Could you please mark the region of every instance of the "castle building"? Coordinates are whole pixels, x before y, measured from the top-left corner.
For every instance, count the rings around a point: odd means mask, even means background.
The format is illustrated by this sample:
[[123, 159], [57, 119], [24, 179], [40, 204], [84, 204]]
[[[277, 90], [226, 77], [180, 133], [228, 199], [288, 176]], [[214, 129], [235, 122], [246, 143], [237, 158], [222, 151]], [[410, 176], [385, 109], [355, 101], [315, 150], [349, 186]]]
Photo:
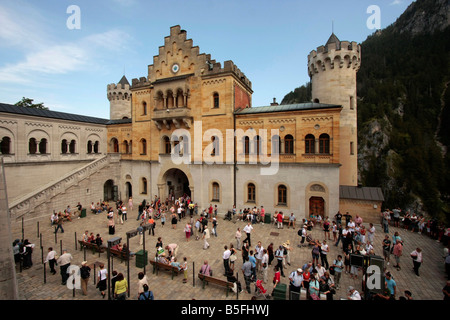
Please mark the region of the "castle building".
[[[21, 114], [4, 105], [0, 110], [1, 149], [6, 171], [6, 178], [12, 177], [15, 169], [25, 166], [25, 160], [37, 163], [43, 168], [54, 163], [60, 170], [58, 174], [47, 171], [49, 175], [34, 194], [20, 195], [20, 186], [7, 185], [16, 197], [10, 207], [17, 217], [30, 212], [51, 212], [51, 207], [66, 201], [63, 190], [74, 190], [86, 206], [101, 199], [114, 200], [132, 198], [139, 202], [145, 199], [150, 202], [155, 196], [163, 199], [189, 195], [200, 208], [217, 205], [219, 212], [226, 212], [236, 205], [237, 209], [262, 206], [270, 213], [281, 211], [286, 214], [294, 213], [298, 219], [314, 214], [333, 217], [337, 211], [343, 210], [378, 219], [382, 198], [379, 188], [365, 188], [358, 186], [356, 75], [361, 62], [361, 48], [356, 42], [340, 41], [333, 33], [325, 45], [319, 47], [308, 55], [307, 69], [311, 79], [313, 100], [304, 103], [285, 105], [252, 106], [252, 83], [232, 61], [217, 62], [208, 54], [200, 53], [199, 49], [179, 26], [173, 26], [143, 78], [133, 79], [130, 84], [125, 76], [117, 83], [107, 84], [107, 97], [110, 102], [110, 119], [97, 119], [80, 116], [72, 116], [52, 111]], [[47, 148], [41, 153], [40, 144], [46, 138]], [[55, 199], [42, 201], [46, 196]]]

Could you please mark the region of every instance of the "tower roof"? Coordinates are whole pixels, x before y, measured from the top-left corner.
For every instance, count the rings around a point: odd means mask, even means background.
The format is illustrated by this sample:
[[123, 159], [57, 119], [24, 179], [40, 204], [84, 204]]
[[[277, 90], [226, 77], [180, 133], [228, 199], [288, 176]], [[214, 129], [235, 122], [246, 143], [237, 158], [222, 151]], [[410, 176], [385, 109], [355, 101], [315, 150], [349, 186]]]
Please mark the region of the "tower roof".
[[126, 77], [125, 78], [125, 74], [121, 79], [118, 84], [122, 85], [122, 88], [125, 84], [130, 85]]
[[326, 48], [328, 48], [329, 44], [335, 43], [335, 48], [339, 50], [340, 48], [340, 44], [341, 42], [337, 36], [333, 33], [332, 33], [325, 45]]

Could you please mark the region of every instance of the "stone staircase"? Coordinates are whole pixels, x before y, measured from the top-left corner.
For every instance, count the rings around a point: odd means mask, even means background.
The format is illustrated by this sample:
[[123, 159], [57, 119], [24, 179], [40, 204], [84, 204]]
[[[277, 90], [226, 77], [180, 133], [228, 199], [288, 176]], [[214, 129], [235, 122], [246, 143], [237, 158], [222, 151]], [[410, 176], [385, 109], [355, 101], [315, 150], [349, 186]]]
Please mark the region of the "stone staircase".
[[[15, 199], [9, 203], [9, 207], [12, 221], [20, 219], [26, 215], [33, 214], [34, 219], [44, 214], [49, 218], [53, 211], [52, 206], [54, 207], [54, 199], [67, 193], [70, 188], [78, 186], [83, 181], [88, 179], [96, 173], [114, 164], [118, 164], [120, 159], [120, 154], [108, 154], [64, 175], [58, 179], [42, 186], [32, 192]], [[74, 195], [64, 203], [75, 206], [77, 202], [73, 203], [75, 201], [82, 201]], [[93, 198], [98, 201], [98, 194]], [[88, 203], [83, 203], [85, 208]], [[100, 189], [103, 190], [103, 184]], [[99, 188], [98, 184], [95, 188]]]

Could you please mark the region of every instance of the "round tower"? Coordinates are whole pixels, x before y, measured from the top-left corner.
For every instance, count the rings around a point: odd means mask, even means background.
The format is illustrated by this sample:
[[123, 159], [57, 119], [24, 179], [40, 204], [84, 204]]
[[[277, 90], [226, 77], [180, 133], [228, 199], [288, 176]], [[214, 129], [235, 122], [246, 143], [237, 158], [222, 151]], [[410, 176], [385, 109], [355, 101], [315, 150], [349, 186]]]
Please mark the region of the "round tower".
[[110, 102], [110, 120], [116, 120], [120, 119], [131, 118], [131, 94], [130, 85], [126, 77], [123, 76], [118, 84], [109, 84], [107, 87], [107, 97]]
[[358, 186], [357, 154], [357, 91], [356, 74], [359, 69], [361, 60], [361, 46], [354, 42], [344, 41], [340, 41], [333, 32], [326, 44], [310, 52], [308, 56], [308, 72], [311, 79], [312, 93], [312, 100], [319, 103], [341, 105], [342, 109], [340, 116], [339, 151], [339, 157], [341, 165], [340, 172], [340, 185]]

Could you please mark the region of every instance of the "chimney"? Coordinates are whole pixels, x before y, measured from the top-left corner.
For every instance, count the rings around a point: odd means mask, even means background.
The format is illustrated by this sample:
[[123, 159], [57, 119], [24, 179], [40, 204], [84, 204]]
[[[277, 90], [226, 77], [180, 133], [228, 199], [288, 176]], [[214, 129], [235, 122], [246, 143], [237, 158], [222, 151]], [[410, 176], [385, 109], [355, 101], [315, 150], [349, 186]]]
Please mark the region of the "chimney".
[[276, 98], [273, 98], [273, 102], [269, 105], [274, 106], [280, 105], [276, 102]]

